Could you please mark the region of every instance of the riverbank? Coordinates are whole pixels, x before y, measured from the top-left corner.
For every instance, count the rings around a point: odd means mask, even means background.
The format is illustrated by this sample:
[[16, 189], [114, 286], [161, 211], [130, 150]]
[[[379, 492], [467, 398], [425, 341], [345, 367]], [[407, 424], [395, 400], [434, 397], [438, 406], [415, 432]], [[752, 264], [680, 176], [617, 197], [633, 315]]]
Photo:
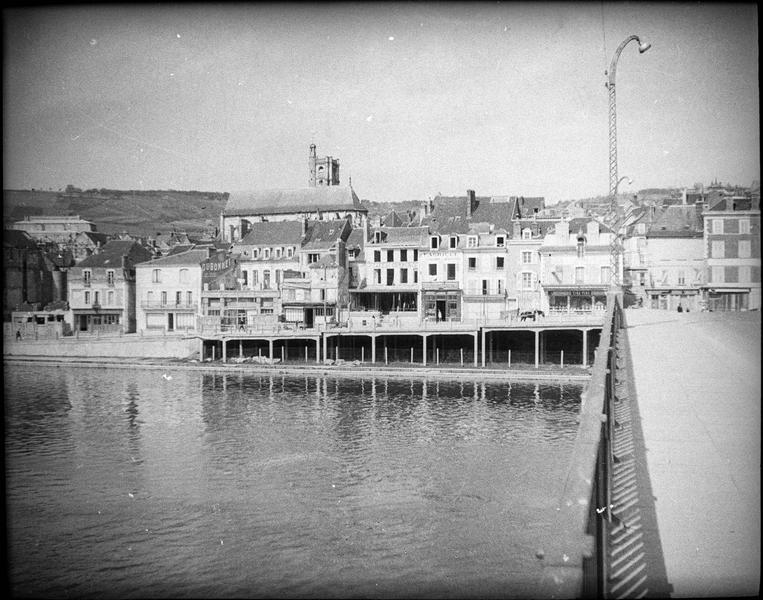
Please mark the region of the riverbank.
[[289, 363], [273, 364], [204, 362], [193, 359], [187, 360], [160, 358], [148, 358], [74, 357], [58, 356], [54, 357], [11, 355], [5, 354], [4, 364], [32, 364], [56, 367], [80, 367], [161, 370], [171, 376], [173, 370], [184, 370], [261, 375], [282, 375], [319, 377], [323, 376], [346, 377], [416, 378], [460, 380], [504, 380], [574, 382], [587, 382], [590, 378], [589, 370], [579, 367], [542, 366], [537, 369], [516, 367], [504, 368], [455, 367], [451, 365], [428, 366], [404, 363], [384, 365], [372, 365], [368, 363], [331, 365]]

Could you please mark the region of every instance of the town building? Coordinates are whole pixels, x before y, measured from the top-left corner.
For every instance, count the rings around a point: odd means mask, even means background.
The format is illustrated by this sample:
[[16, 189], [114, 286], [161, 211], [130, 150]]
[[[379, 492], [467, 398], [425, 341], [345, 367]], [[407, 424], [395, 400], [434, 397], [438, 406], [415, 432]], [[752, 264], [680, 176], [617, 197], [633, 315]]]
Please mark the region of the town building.
[[706, 262], [706, 281], [703, 287], [704, 299], [707, 308], [715, 311], [758, 310], [761, 306], [761, 289], [760, 218], [759, 199], [749, 196], [728, 195], [708, 202], [703, 213], [704, 221], [703, 245]]
[[702, 205], [694, 204], [667, 205], [655, 219], [644, 235], [646, 243], [641, 250], [645, 258], [646, 274], [642, 285], [635, 289], [642, 289], [647, 301], [646, 306], [655, 309], [677, 310], [679, 306], [684, 310], [701, 310], [701, 289], [704, 283], [704, 263], [703, 244]]
[[136, 331], [136, 267], [139, 263], [150, 260], [151, 252], [135, 241], [112, 240], [106, 244], [96, 253], [78, 263], [70, 269], [67, 284], [73, 331], [121, 332], [130, 333]]
[[40, 308], [53, 300], [53, 273], [45, 259], [44, 255], [30, 234], [22, 230], [11, 229], [3, 231], [3, 317], [5, 322], [10, 321], [12, 312], [19, 306], [23, 304], [32, 304]]
[[202, 288], [202, 263], [213, 256], [216, 250], [211, 246], [195, 247], [184, 252], [153, 259], [136, 265], [135, 270], [137, 297], [137, 329], [170, 332], [182, 330], [195, 330], [197, 326], [197, 318], [201, 316], [200, 303]]
[[57, 216], [49, 215], [45, 216], [38, 215], [34, 216], [26, 216], [22, 221], [18, 221], [13, 224], [13, 229], [27, 232], [36, 242], [51, 243], [69, 243], [78, 232], [96, 232], [96, 226], [91, 222], [82, 219], [78, 216], [61, 215]]
[[[548, 232], [539, 248], [540, 256], [541, 285], [545, 294], [545, 301], [549, 313], [585, 313], [606, 308], [606, 292], [611, 284], [610, 269], [610, 243], [613, 235], [612, 231], [590, 217], [557, 222], [553, 231]], [[622, 269], [621, 260], [618, 268]]]
[[538, 219], [537, 218], [513, 220], [509, 229], [506, 292], [507, 298], [506, 302], [507, 316], [515, 315], [520, 312], [534, 310], [547, 310], [548, 306], [547, 299], [540, 284], [541, 280], [541, 268], [540, 251], [544, 238], [560, 219], [556, 218]]

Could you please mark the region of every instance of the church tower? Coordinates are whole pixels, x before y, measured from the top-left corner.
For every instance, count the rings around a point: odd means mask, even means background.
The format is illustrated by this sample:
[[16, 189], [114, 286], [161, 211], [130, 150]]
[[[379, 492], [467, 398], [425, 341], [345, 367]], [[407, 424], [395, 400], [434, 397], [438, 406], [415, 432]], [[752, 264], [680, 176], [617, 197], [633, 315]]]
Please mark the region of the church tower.
[[339, 160], [329, 156], [317, 158], [316, 153], [316, 148], [315, 144], [310, 144], [309, 169], [310, 176], [309, 183], [310, 187], [327, 186], [335, 186], [339, 185]]

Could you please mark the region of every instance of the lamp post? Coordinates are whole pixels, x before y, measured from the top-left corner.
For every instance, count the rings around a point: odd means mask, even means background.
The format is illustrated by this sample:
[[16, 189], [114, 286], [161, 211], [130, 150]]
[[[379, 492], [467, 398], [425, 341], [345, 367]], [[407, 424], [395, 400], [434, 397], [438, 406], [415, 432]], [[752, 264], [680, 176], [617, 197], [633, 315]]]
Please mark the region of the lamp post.
[[622, 179], [618, 179], [617, 153], [616, 116], [616, 97], [615, 84], [617, 63], [622, 52], [626, 45], [632, 41], [637, 41], [639, 53], [644, 53], [650, 48], [652, 44], [643, 43], [637, 35], [630, 35], [618, 47], [612, 59], [608, 73], [608, 80], [606, 86], [609, 92], [609, 184], [610, 208], [615, 216], [614, 233], [610, 246], [610, 267], [611, 287], [618, 288], [620, 283], [619, 278], [619, 248], [618, 237], [620, 222], [620, 214], [616, 198], [617, 188]]

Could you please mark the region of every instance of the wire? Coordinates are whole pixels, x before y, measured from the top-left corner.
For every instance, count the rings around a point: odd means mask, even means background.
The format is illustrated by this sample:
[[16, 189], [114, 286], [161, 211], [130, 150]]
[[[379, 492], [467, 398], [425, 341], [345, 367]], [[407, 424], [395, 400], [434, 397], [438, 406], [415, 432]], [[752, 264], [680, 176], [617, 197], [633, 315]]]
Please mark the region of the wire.
[[604, 72], [607, 73], [607, 61], [606, 38], [604, 12], [604, 3], [602, 0], [601, 5], [601, 17], [602, 39], [603, 39], [602, 44], [603, 60], [604, 68]]

